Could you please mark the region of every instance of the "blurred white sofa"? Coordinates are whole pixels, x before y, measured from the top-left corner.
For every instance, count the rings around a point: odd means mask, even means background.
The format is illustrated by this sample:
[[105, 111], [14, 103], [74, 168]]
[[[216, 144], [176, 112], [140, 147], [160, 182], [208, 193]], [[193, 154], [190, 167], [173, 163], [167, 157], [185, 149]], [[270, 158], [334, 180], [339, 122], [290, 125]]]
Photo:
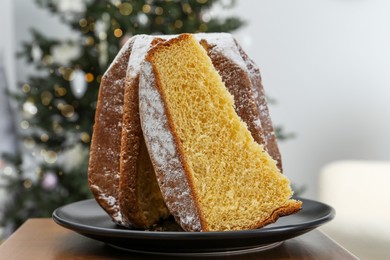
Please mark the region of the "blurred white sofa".
[[328, 204], [335, 208], [337, 217], [328, 224], [320, 228], [332, 238], [361, 259], [390, 259], [390, 162], [372, 161], [337, 161], [327, 165], [320, 171], [319, 186], [319, 200]]

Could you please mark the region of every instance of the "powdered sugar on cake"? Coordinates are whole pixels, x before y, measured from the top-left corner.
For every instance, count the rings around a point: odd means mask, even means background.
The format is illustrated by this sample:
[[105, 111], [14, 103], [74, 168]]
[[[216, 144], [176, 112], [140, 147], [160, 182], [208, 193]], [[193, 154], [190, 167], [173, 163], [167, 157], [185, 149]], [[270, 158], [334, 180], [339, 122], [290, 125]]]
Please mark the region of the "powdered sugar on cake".
[[164, 195], [166, 203], [171, 212], [180, 223], [183, 228], [197, 231], [201, 230], [199, 215], [196, 209], [193, 198], [189, 191], [190, 189], [187, 181], [185, 172], [177, 151], [174, 138], [169, 128], [167, 115], [161, 95], [156, 87], [155, 77], [152, 70], [152, 66], [149, 62], [145, 62], [143, 66], [140, 78], [139, 95], [141, 123], [145, 139], [152, 162], [154, 162], [157, 178], [161, 190]]
[[128, 65], [127, 74], [132, 78], [136, 78], [139, 74], [141, 66], [141, 64], [145, 58], [145, 54], [146, 55], [150, 48], [151, 42], [153, 41], [154, 37], [147, 35], [137, 35], [133, 46], [133, 50], [130, 56]]
[[195, 36], [199, 41], [202, 40], [206, 40], [209, 44], [214, 46], [215, 51], [223, 55], [228, 58], [238, 66], [241, 68], [246, 70], [246, 66], [240, 54], [237, 49], [235, 42], [235, 41], [232, 35], [227, 33], [207, 33], [209, 34], [202, 33], [198, 33], [200, 34], [195, 34]]
[[126, 42], [122, 47], [117, 54], [115, 58], [109, 66], [107, 70], [106, 69], [106, 73], [109, 71], [111, 71], [113, 66], [127, 66], [127, 63], [124, 63], [120, 62], [120, 57], [122, 57], [127, 54], [124, 53], [130, 50], [128, 49], [131, 48], [132, 41], [135, 39], [130, 39], [126, 41]]
[[137, 35], [133, 37], [135, 38], [135, 40], [132, 48], [132, 52], [129, 60], [127, 72], [130, 77], [132, 78], [136, 78], [139, 74], [141, 69], [141, 65], [144, 60], [147, 53], [150, 49], [152, 47], [151, 45], [154, 39], [159, 38], [166, 40], [173, 37], [174, 36], [159, 36], [141, 35]]

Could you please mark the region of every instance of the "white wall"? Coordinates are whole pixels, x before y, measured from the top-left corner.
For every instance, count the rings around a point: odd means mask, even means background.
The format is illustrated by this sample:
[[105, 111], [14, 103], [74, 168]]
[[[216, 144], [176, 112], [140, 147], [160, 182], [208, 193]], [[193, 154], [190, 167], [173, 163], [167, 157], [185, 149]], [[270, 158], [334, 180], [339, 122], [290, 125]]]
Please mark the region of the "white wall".
[[[6, 152], [12, 152], [15, 147], [14, 139], [7, 137], [13, 129], [12, 126], [12, 119], [9, 112], [10, 108], [7, 102], [7, 97], [3, 94], [6, 88], [12, 89], [15, 87], [14, 60], [13, 52], [14, 48], [12, 18], [13, 16], [11, 0], [2, 1], [2, 6], [0, 9], [0, 78], [0, 155]], [[4, 185], [4, 180], [3, 175], [7, 165], [0, 157], [0, 185]], [[0, 205], [4, 203], [4, 199], [6, 196], [4, 189], [0, 189]], [[0, 227], [0, 237], [2, 236], [4, 228]]]
[[[54, 15], [47, 10], [37, 7], [36, 1], [26, 0], [13, 0], [14, 10], [14, 20], [13, 20], [15, 32], [16, 51], [21, 51], [22, 43], [26, 41], [31, 42], [32, 39], [30, 31], [33, 28], [51, 38], [64, 39], [68, 39], [75, 36], [76, 33], [61, 23], [61, 21], [58, 16]], [[16, 66], [17, 68], [16, 75], [19, 81], [24, 81], [28, 75], [30, 75], [33, 71], [31, 67], [27, 67], [24, 59], [16, 59]]]
[[0, 58], [3, 61], [6, 68], [6, 74], [8, 86], [12, 89], [15, 87], [15, 82], [14, 51], [14, 38], [13, 16], [13, 5], [11, 0], [6, 0], [1, 2], [2, 7], [0, 9]]
[[[316, 197], [317, 176], [321, 167], [331, 161], [341, 159], [361, 159], [390, 160], [390, 101], [390, 14], [390, 0], [324, 0], [320, 1], [306, 0], [278, 0], [274, 1], [258, 0], [238, 0], [234, 13], [246, 20], [248, 25], [235, 34], [245, 49], [261, 68], [265, 89], [269, 96], [277, 100], [278, 104], [270, 107], [274, 123], [283, 125], [288, 132], [294, 132], [298, 137], [280, 144], [284, 162], [285, 172], [295, 184], [307, 186], [306, 197]], [[58, 18], [51, 18], [48, 12], [37, 9], [31, 0], [16, 0], [14, 3], [16, 46], [20, 46], [21, 41], [29, 38], [27, 28], [34, 27], [50, 34], [65, 37], [71, 33], [59, 24]], [[23, 78], [26, 73], [22, 63], [18, 61], [17, 78]]]
[[268, 95], [277, 100], [278, 104], [270, 108], [274, 123], [284, 125], [286, 130], [296, 133], [297, 137], [280, 145], [284, 161], [285, 173], [292, 179], [293, 183], [305, 185], [307, 189], [305, 197], [316, 197], [317, 176], [321, 167], [330, 161], [344, 159], [390, 160], [390, 0], [328, 0], [316, 1], [310, 0], [246, 1], [240, 0], [235, 13], [248, 21], [248, 25], [236, 35], [253, 59], [260, 66], [266, 91]]
[[[1, 157], [3, 153], [12, 153], [16, 151], [15, 138], [11, 138], [8, 136], [14, 132], [14, 118], [10, 111], [11, 111], [9, 99], [5, 92], [10, 90], [14, 90], [15, 88], [14, 45], [12, 18], [13, 17], [11, 0], [7, 0], [2, 3], [2, 7], [0, 9], [0, 82], [0, 182], [2, 182], [2, 177], [1, 175], [2, 171], [6, 166]], [[0, 192], [0, 200], [2, 196]]]

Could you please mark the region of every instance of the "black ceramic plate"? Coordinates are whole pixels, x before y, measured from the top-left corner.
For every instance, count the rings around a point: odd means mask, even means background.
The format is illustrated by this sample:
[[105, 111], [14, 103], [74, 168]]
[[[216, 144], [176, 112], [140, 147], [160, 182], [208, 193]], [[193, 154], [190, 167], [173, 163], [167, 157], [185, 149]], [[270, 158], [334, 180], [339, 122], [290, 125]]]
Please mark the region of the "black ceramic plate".
[[172, 230], [178, 230], [173, 223], [165, 225], [165, 231], [152, 231], [128, 229], [115, 225], [110, 218], [93, 199], [76, 202], [60, 207], [53, 212], [53, 218], [55, 222], [64, 227], [70, 229], [90, 238], [107, 243], [115, 247], [132, 251], [163, 254], [219, 254], [229, 252], [229, 254], [236, 252], [249, 252], [259, 250], [266, 249], [279, 244], [283, 241], [300, 235], [312, 230], [334, 218], [335, 213], [334, 209], [327, 205], [316, 201], [300, 198], [296, 198], [303, 202], [302, 210], [295, 214], [280, 218], [277, 222], [260, 229], [252, 230], [217, 232], [197, 232], [171, 231]]

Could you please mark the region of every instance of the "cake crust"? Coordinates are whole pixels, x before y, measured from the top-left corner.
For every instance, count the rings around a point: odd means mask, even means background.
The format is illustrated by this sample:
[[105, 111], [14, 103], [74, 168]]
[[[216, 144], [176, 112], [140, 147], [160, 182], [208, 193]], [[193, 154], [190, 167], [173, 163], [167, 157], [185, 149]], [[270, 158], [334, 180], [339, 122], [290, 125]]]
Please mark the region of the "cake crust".
[[254, 95], [256, 104], [259, 112], [259, 122], [260, 120], [263, 136], [262, 142], [265, 146], [265, 148], [272, 158], [277, 161], [277, 165], [281, 172], [283, 172], [283, 168], [281, 155], [278, 147], [276, 134], [275, 134], [272, 121], [270, 115], [266, 97], [263, 86], [259, 67], [249, 57], [238, 43], [235, 41], [238, 49], [248, 69], [251, 81], [251, 90]]
[[[120, 164], [119, 201], [122, 215], [127, 225], [139, 228], [148, 228], [160, 219], [151, 217], [148, 211], [153, 210], [151, 208], [156, 206], [160, 208], [161, 214], [161, 218], [165, 218], [170, 215], [168, 210], [162, 202], [157, 205], [151, 205], [149, 210], [142, 208], [143, 204], [142, 199], [146, 200], [145, 196], [140, 189], [144, 188], [139, 186], [140, 179], [144, 179], [155, 174], [146, 149], [140, 122], [139, 107], [139, 81], [141, 65], [148, 50], [163, 39], [145, 35], [133, 36], [135, 40], [129, 60], [127, 69], [124, 99], [124, 106], [122, 136]], [[147, 194], [150, 200], [151, 194]]]
[[267, 102], [262, 83], [260, 71], [258, 67], [249, 57], [231, 34], [223, 33], [219, 33], [207, 38], [204, 34], [198, 34], [198, 38], [212, 60], [214, 66], [221, 76], [228, 90], [235, 98], [235, 107], [237, 114], [247, 123], [248, 128], [256, 142], [264, 146], [265, 149], [277, 163], [279, 170], [283, 172], [281, 155], [277, 144], [277, 140], [270, 115]]
[[131, 39], [126, 42], [102, 78], [98, 96], [98, 100], [95, 115], [95, 121], [90, 149], [90, 156], [88, 170], [88, 181], [90, 189], [99, 205], [109, 214], [115, 223], [123, 224], [122, 217], [120, 211], [118, 198], [120, 163], [120, 158], [122, 123], [123, 110], [124, 80], [126, 76], [127, 64], [131, 51], [135, 39]]

